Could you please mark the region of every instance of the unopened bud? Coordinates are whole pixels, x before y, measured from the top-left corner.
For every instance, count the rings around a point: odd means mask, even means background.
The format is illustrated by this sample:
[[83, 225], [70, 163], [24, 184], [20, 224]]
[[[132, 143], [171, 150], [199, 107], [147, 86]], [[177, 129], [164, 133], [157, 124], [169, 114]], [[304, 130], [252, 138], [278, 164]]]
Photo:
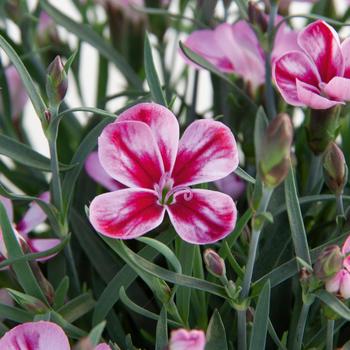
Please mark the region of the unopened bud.
[[338, 195], [342, 193], [345, 184], [347, 179], [347, 168], [344, 156], [342, 151], [333, 141], [327, 148], [324, 155], [323, 160], [323, 166], [325, 181], [328, 187], [334, 194]]
[[213, 275], [217, 277], [222, 277], [226, 275], [226, 271], [225, 264], [224, 260], [213, 250], [211, 249], [206, 249], [204, 252], [203, 256], [206, 267], [208, 271], [209, 272]]
[[288, 115], [284, 113], [278, 115], [275, 119], [273, 119], [267, 128], [262, 143], [261, 155], [259, 163], [259, 167], [262, 179], [266, 186], [274, 187], [280, 184], [288, 174], [290, 166], [290, 156], [293, 137], [293, 127], [290, 119]]
[[257, 25], [260, 29], [262, 33], [266, 32], [268, 28], [268, 18], [256, 4], [250, 1], [248, 4], [248, 14], [249, 20], [253, 25]]
[[55, 44], [59, 44], [60, 42], [59, 36], [58, 32], [57, 27], [54, 21], [45, 11], [41, 11], [39, 18], [38, 26], [36, 32], [36, 38], [39, 46], [43, 47], [43, 46]]
[[316, 261], [314, 267], [314, 272], [317, 278], [324, 281], [334, 276], [337, 272], [341, 270], [343, 263], [343, 259], [344, 257], [338, 245], [330, 245], [323, 249]]
[[307, 134], [308, 144], [310, 148], [315, 155], [319, 155], [323, 153], [331, 142], [334, 141], [338, 134], [339, 130], [340, 123], [339, 118], [340, 106], [336, 106], [330, 109], [322, 110], [311, 110], [310, 117], [307, 127]]
[[154, 278], [153, 289], [153, 291], [157, 297], [161, 302], [165, 304], [168, 303], [171, 297], [171, 290], [167, 283], [164, 281], [158, 278]]
[[5, 7], [6, 15], [12, 20], [16, 23], [20, 23], [23, 18], [23, 14], [21, 10], [21, 7], [20, 0], [7, 0], [4, 5]]
[[56, 55], [56, 57], [49, 66], [47, 71], [46, 90], [49, 100], [51, 105], [58, 106], [64, 98], [68, 87], [68, 83], [67, 76], [64, 66], [60, 57]]

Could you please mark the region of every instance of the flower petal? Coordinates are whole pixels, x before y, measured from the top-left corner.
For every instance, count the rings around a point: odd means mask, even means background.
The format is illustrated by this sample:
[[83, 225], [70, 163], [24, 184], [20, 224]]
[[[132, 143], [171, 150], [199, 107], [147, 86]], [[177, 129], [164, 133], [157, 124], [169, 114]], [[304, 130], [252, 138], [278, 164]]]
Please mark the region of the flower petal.
[[6, 333], [0, 340], [0, 349], [13, 350], [25, 350], [29, 349], [42, 350], [70, 350], [68, 339], [61, 327], [60, 327], [54, 323], [45, 321], [41, 321], [37, 322], [29, 322], [16, 326]]
[[192, 330], [188, 331], [184, 329], [178, 329], [171, 332], [171, 336], [169, 344], [169, 350], [204, 350], [206, 341], [204, 332], [200, 330]]
[[125, 188], [125, 186], [112, 178], [112, 177], [108, 175], [102, 166], [99, 160], [98, 153], [97, 151], [90, 153], [85, 162], [85, 169], [88, 174], [93, 180], [101, 185], [110, 191], [114, 191], [120, 189]]
[[13, 208], [12, 201], [10, 199], [0, 195], [0, 200], [3, 205], [4, 205], [8, 218], [10, 222], [13, 222]]
[[319, 79], [318, 74], [314, 66], [307, 56], [303, 53], [298, 51], [291, 51], [278, 58], [273, 66], [273, 74], [277, 87], [285, 101], [289, 104], [296, 106], [302, 106], [303, 104], [298, 97], [296, 85], [296, 79], [317, 87], [320, 80]]
[[174, 186], [179, 185], [192, 185], [217, 180], [228, 175], [238, 167], [238, 152], [234, 136], [228, 127], [223, 124], [223, 123], [211, 120], [199, 120], [192, 123], [185, 131], [180, 141], [179, 148], [172, 176], [174, 180]]
[[[219, 43], [217, 41], [216, 35], [216, 31], [220, 26], [220, 25], [214, 30], [199, 30], [192, 32], [184, 42], [185, 46], [204, 58], [215, 66], [221, 71], [226, 72], [232, 72], [234, 68], [232, 63], [222, 50]], [[181, 54], [187, 63], [197, 68], [202, 68], [189, 59], [180, 51]]]
[[336, 293], [339, 291], [341, 282], [343, 277], [344, 271], [342, 268], [334, 277], [333, 277], [327, 281], [326, 280], [325, 286], [326, 290], [330, 293]]
[[313, 86], [303, 82], [297, 79], [297, 91], [299, 100], [305, 105], [314, 109], [328, 109], [338, 104], [344, 104], [343, 102], [331, 100], [324, 97], [320, 95], [320, 91]]
[[234, 173], [232, 173], [227, 176], [219, 180], [215, 181], [215, 184], [219, 190], [220, 191], [230, 196], [235, 200], [237, 200], [244, 192], [246, 188], [246, 184], [243, 179], [242, 179]]
[[342, 254], [347, 255], [349, 252], [350, 254], [350, 234], [345, 241], [342, 246]]
[[[36, 253], [45, 251], [50, 249], [60, 244], [60, 240], [59, 239], [51, 238], [28, 238], [27, 240], [28, 244], [33, 252]], [[37, 259], [37, 261], [44, 262], [50, 259], [56, 255], [57, 254], [54, 254], [43, 258]]]
[[124, 189], [113, 192], [103, 194], [95, 197], [90, 206], [90, 220], [95, 229], [102, 234], [109, 237], [121, 239], [131, 239], [142, 235], [158, 226], [163, 220], [165, 209], [161, 206], [157, 204], [157, 195], [155, 191], [144, 189], [132, 188], [134, 189]]
[[[17, 231], [24, 236], [25, 236], [37, 226], [46, 220], [46, 216], [47, 217], [45, 213], [36, 202], [31, 202], [30, 207], [16, 226]], [[50, 193], [48, 192], [43, 192], [38, 198], [48, 203], [50, 200]]]
[[111, 350], [110, 346], [105, 343], [100, 343], [102, 344], [98, 344], [95, 348], [94, 350]]
[[225, 237], [230, 234], [235, 226], [237, 215], [236, 207], [231, 197], [225, 194], [215, 191], [195, 189], [191, 191], [191, 198], [190, 200], [184, 192], [177, 192], [174, 197], [174, 202], [168, 206], [168, 211], [170, 219], [175, 229], [182, 239], [190, 243], [197, 244], [207, 244], [215, 242]]
[[128, 109], [119, 116], [117, 122], [124, 121], [139, 121], [147, 124], [151, 129], [156, 142], [158, 145], [164, 164], [164, 171], [171, 172], [174, 164], [177, 152], [179, 139], [179, 124], [174, 114], [168, 109], [161, 105], [154, 103], [140, 103]]
[[343, 54], [344, 60], [344, 64], [345, 68], [344, 73], [344, 77], [349, 78], [350, 78], [350, 37], [346, 39], [341, 43], [341, 49]]
[[338, 35], [334, 29], [325, 22], [321, 20], [312, 23], [301, 31], [298, 37], [298, 44], [311, 58], [316, 65], [317, 68], [323, 82], [327, 83], [335, 76], [343, 76], [344, 72], [344, 58], [341, 49]]
[[100, 162], [108, 174], [118, 181], [129, 187], [133, 187], [154, 188], [154, 184], [158, 183], [164, 171], [163, 163], [160, 152], [149, 126], [142, 122], [136, 121], [125, 121], [123, 122], [116, 122], [107, 126], [103, 131], [98, 141], [99, 147], [98, 149]]
[[350, 276], [349, 272], [345, 271], [342, 278], [340, 286], [340, 295], [345, 299], [346, 299], [350, 298]]
[[350, 80], [349, 78], [339, 77], [333, 77], [325, 86], [323, 90], [330, 98], [335, 99], [339, 101], [350, 101]]
[[245, 80], [251, 83], [254, 89], [265, 82], [265, 56], [255, 33], [246, 21], [241, 20], [232, 25], [225, 23], [217, 27], [215, 31], [216, 40], [219, 44], [221, 49], [233, 64], [234, 72]]

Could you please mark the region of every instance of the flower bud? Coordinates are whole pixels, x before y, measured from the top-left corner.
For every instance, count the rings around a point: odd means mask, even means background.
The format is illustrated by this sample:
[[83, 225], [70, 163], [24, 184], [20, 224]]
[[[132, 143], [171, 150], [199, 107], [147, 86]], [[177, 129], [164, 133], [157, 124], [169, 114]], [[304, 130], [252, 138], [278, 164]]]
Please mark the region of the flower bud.
[[339, 271], [341, 270], [343, 262], [344, 257], [340, 249], [337, 245], [331, 245], [323, 249], [323, 250], [318, 257], [314, 266], [314, 272], [316, 276], [321, 280], [327, 280], [335, 275]]
[[48, 96], [50, 104], [53, 106], [58, 106], [65, 97], [68, 86], [68, 82], [67, 75], [60, 57], [56, 55], [56, 57], [49, 66], [47, 72], [46, 88], [46, 92]]
[[250, 1], [248, 4], [248, 14], [249, 20], [253, 25], [257, 25], [260, 29], [262, 33], [266, 32], [268, 28], [268, 18], [256, 4]]
[[272, 120], [265, 132], [262, 142], [261, 156], [259, 162], [259, 168], [264, 184], [270, 187], [274, 187], [280, 184], [288, 174], [290, 166], [290, 155], [293, 136], [293, 127], [290, 119], [288, 115], [284, 113], [282, 113]]
[[58, 31], [55, 23], [51, 17], [44, 11], [41, 11], [39, 18], [38, 26], [36, 32], [36, 39], [38, 43], [38, 45], [42, 47], [45, 46], [55, 44], [60, 44], [60, 41]]
[[345, 184], [347, 179], [347, 168], [344, 156], [342, 151], [333, 141], [327, 148], [323, 157], [323, 165], [324, 175], [325, 181], [328, 187], [334, 194], [338, 195], [342, 193]]
[[203, 256], [206, 267], [207, 268], [208, 272], [217, 277], [222, 277], [226, 275], [226, 271], [225, 264], [224, 260], [213, 250], [211, 249], [206, 249], [204, 252]]

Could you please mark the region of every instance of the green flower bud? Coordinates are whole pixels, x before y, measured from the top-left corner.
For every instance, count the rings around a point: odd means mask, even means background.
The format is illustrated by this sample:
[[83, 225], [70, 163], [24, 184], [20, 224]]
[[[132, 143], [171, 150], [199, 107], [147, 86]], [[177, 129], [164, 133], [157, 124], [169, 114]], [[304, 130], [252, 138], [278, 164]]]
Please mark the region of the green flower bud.
[[268, 18], [263, 12], [255, 3], [249, 2], [248, 5], [248, 14], [249, 20], [253, 25], [257, 25], [261, 31], [263, 33], [267, 33], [266, 32], [268, 28]]
[[265, 185], [270, 187], [274, 187], [280, 184], [288, 174], [290, 166], [290, 156], [293, 137], [293, 127], [290, 119], [288, 115], [284, 113], [278, 115], [275, 119], [273, 119], [267, 128], [263, 139], [260, 159], [259, 164], [259, 168], [262, 179]]
[[222, 277], [226, 275], [226, 271], [225, 264], [224, 260], [213, 250], [211, 249], [206, 249], [204, 252], [203, 256], [206, 267], [207, 268], [208, 272], [217, 277]]
[[56, 55], [56, 57], [49, 66], [47, 71], [46, 90], [47, 95], [49, 99], [50, 104], [53, 106], [57, 106], [61, 103], [65, 96], [68, 86], [68, 81], [66, 72], [64, 66], [60, 57]]
[[344, 257], [338, 245], [331, 245], [323, 249], [323, 250], [318, 257], [314, 266], [314, 273], [319, 279], [324, 281], [327, 280], [336, 274], [342, 267]]
[[323, 153], [331, 142], [334, 141], [338, 134], [340, 125], [339, 118], [339, 113], [341, 107], [337, 106], [332, 108], [324, 110], [311, 110], [311, 112], [307, 127], [307, 137], [309, 146], [312, 151], [315, 155], [319, 155]]
[[333, 193], [337, 195], [341, 194], [345, 185], [347, 178], [347, 168], [344, 156], [342, 150], [332, 141], [327, 148], [324, 154], [323, 159], [323, 165], [324, 175], [325, 181], [328, 187]]

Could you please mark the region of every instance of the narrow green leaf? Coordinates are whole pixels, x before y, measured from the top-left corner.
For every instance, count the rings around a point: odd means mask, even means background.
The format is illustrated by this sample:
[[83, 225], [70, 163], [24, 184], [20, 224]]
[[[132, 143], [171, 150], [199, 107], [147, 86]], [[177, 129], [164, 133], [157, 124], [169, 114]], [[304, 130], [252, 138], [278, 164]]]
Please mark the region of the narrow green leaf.
[[[119, 300], [119, 294], [114, 291], [119, 291], [122, 286], [126, 289], [131, 285], [138, 276], [132, 268], [127, 265], [124, 265], [108, 284], [103, 292], [100, 296], [97, 302], [94, 310], [93, 319], [93, 324], [96, 324], [104, 320], [108, 313], [112, 308], [115, 303]], [[139, 255], [149, 260], [153, 260], [158, 256], [158, 252], [150, 247], [145, 247], [138, 252], [138, 256]], [[156, 239], [160, 241], [166, 245], [171, 243], [174, 238], [174, 233], [169, 231], [159, 235]], [[91, 235], [93, 233], [90, 228]]]
[[[36, 169], [49, 172], [51, 171], [50, 166], [50, 160], [46, 157], [35, 151], [28, 146], [13, 139], [3, 134], [0, 134], [0, 154], [4, 155], [19, 163], [30, 167]], [[62, 170], [67, 170], [72, 168], [72, 165], [62, 165], [61, 163], [60, 168]]]
[[335, 295], [328, 292], [326, 290], [320, 289], [313, 293], [313, 294], [341, 317], [349, 321], [350, 321], [350, 310], [343, 302], [338, 299]]
[[[121, 287], [119, 291], [119, 296], [121, 301], [131, 310], [138, 314], [143, 316], [144, 317], [157, 321], [160, 319], [160, 316], [138, 305], [131, 300], [127, 295], [125, 291], [124, 287]], [[181, 327], [182, 325], [172, 320], [168, 320], [168, 323], [171, 324], [176, 327]]]
[[151, 45], [149, 39], [148, 32], [145, 36], [144, 47], [144, 62], [146, 77], [150, 90], [154, 102], [158, 103], [166, 107], [167, 105], [164, 94], [162, 90], [158, 75], [155, 67], [153, 58]]
[[296, 255], [297, 256], [304, 260], [307, 264], [312, 265], [311, 261], [307, 239], [306, 233], [301, 212], [298, 200], [298, 196], [296, 186], [292, 164], [289, 173], [285, 181], [285, 191], [286, 203], [287, 209], [291, 232], [293, 242]]
[[16, 69], [21, 79], [29, 97], [37, 114], [41, 121], [43, 126], [47, 126], [47, 121], [45, 117], [45, 112], [47, 108], [36, 87], [33, 81], [26, 68], [19, 57], [16, 52], [11, 46], [4, 38], [4, 37], [0, 35], [0, 46], [5, 52]]
[[206, 345], [205, 350], [228, 350], [225, 328], [218, 310], [215, 310], [210, 320], [207, 331], [206, 337], [207, 341]]
[[[46, 303], [47, 301], [45, 296], [36, 280], [34, 275], [28, 263], [24, 261], [18, 261], [12, 265], [14, 271], [17, 277], [18, 282], [26, 293]], [[0, 201], [0, 221], [2, 232], [2, 234], [9, 258], [15, 258], [23, 256], [23, 253], [18, 241], [15, 233], [12, 226], [9, 221], [4, 205]]]
[[81, 329], [73, 325], [64, 319], [61, 315], [56, 312], [52, 311], [51, 314], [51, 320], [61, 326], [64, 330], [66, 334], [70, 337], [74, 339], [79, 339], [83, 337], [87, 336], [87, 333]]
[[250, 343], [249, 350], [259, 350], [265, 347], [267, 330], [268, 328], [269, 315], [270, 303], [270, 283], [271, 282], [267, 281], [260, 294], [257, 305], [254, 317], [254, 321]]
[[167, 314], [166, 309], [163, 305], [157, 324], [156, 331], [156, 343], [155, 350], [162, 350], [166, 349], [168, 342], [168, 335], [167, 318]]
[[171, 271], [154, 264], [143, 258], [125, 246], [125, 244], [119, 240], [114, 240], [106, 237], [102, 237], [105, 241], [112, 249], [118, 253], [123, 249], [131, 261], [142, 270], [148, 273], [166, 281], [174, 283], [181, 286], [185, 286], [191, 288], [199, 289], [218, 296], [225, 298], [227, 297], [225, 290], [222, 286], [212, 283], [200, 279], [177, 273]]
[[19, 323], [23, 323], [32, 321], [32, 315], [28, 312], [24, 310], [11, 306], [3, 304], [0, 303], [0, 314], [3, 319], [5, 319]]
[[237, 168], [234, 172], [235, 174], [244, 180], [250, 183], [255, 184], [255, 179], [242, 169], [243, 168], [238, 167]]
[[69, 287], [69, 280], [68, 276], [65, 276], [60, 283], [57, 288], [55, 292], [54, 302], [53, 307], [55, 310], [60, 308], [64, 305], [67, 295]]
[[95, 302], [92, 297], [90, 293], [84, 293], [75, 298], [67, 303], [59, 309], [57, 311], [65, 320], [69, 322], [73, 322], [81, 317], [94, 308]]
[[40, 0], [41, 7], [53, 18], [55, 22], [68, 30], [68, 32], [75, 34], [80, 39], [88, 43], [98, 50], [100, 54], [115, 64], [115, 65], [126, 78], [130, 84], [132, 84], [135, 88], [142, 89], [142, 82], [123, 56], [111, 46], [91, 28], [85, 24], [76, 22], [65, 15], [56, 8], [49, 4], [49, 2], [45, 0]]
[[[179, 259], [182, 263], [182, 269], [183, 273], [190, 276], [192, 275], [194, 255], [195, 251], [195, 246], [184, 241], [179, 238], [180, 243], [179, 244]], [[186, 287], [179, 287], [176, 293], [176, 304], [178, 308], [179, 313], [181, 317], [187, 325], [190, 312], [191, 296], [191, 289]]]
[[89, 337], [93, 346], [97, 346], [99, 343], [103, 332], [106, 325], [106, 321], [103, 321], [94, 327], [90, 332], [88, 337]]

